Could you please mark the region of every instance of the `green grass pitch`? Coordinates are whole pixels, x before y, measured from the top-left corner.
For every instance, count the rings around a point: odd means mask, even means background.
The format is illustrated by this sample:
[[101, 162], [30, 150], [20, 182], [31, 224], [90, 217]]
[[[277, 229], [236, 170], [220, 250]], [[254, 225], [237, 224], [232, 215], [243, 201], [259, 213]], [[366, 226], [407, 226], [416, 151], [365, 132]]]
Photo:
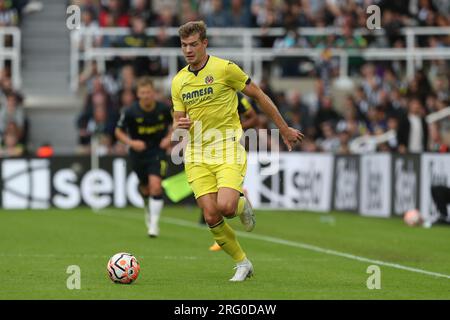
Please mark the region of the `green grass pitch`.
[[[244, 299], [450, 299], [450, 228], [446, 226], [435, 226], [429, 229], [407, 227], [399, 218], [387, 219], [365, 218], [351, 213], [322, 213], [278, 211], [257, 211], [257, 228], [251, 233], [245, 233], [237, 218], [229, 222], [238, 232], [239, 241], [254, 265], [256, 276], [242, 283], [231, 283], [227, 280], [233, 275], [233, 262], [225, 253], [207, 251], [213, 239], [207, 228], [198, 225], [199, 211], [196, 207], [165, 207], [163, 213], [160, 238], [153, 239], [147, 238], [142, 208], [105, 209], [95, 212], [88, 208], [73, 210], [12, 211], [4, 210], [0, 211], [0, 255], [2, 278], [0, 285], [0, 299]], [[113, 284], [107, 276], [106, 267], [108, 259], [114, 254], [123, 251], [133, 253], [141, 263], [141, 272], [137, 281], [131, 285]], [[372, 263], [361, 258], [370, 259], [412, 268], [418, 272], [380, 264], [381, 276], [381, 289], [368, 290], [366, 282], [371, 275], [366, 270]], [[81, 268], [81, 290], [70, 290], [66, 287], [67, 269], [72, 264]], [[336, 251], [347, 255], [335, 255]], [[426, 274], [432, 272], [441, 274]]]

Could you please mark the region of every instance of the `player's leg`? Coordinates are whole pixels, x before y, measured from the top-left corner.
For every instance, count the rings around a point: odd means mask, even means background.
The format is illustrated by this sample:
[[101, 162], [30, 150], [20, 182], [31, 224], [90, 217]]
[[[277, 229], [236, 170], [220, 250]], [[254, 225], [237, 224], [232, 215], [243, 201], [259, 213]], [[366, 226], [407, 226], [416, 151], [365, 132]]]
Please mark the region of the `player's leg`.
[[200, 196], [197, 200], [198, 205], [203, 211], [205, 220], [208, 225], [210, 230], [213, 235], [214, 239], [221, 248], [237, 263], [244, 261], [246, 256], [239, 243], [236, 238], [235, 232], [227, 223], [220, 212], [217, 207], [217, 193], [210, 193]]
[[[225, 164], [218, 166], [216, 173], [218, 189], [217, 204], [223, 215], [230, 218], [235, 217], [236, 215], [240, 216], [246, 230], [250, 231], [254, 228], [255, 222], [254, 216], [250, 206], [245, 197], [241, 196], [243, 191], [243, 183], [246, 167], [246, 162], [241, 164]], [[236, 270], [235, 274], [229, 281], [243, 281], [252, 276], [254, 271], [252, 263], [245, 257], [241, 260], [236, 262]]]
[[163, 196], [162, 183], [162, 179], [166, 176], [167, 170], [167, 163], [163, 156], [159, 156], [157, 159], [149, 161], [147, 169], [148, 177], [148, 186], [150, 194], [150, 224], [148, 233], [150, 237], [157, 237], [159, 234], [159, 221], [162, 209], [164, 205]]
[[148, 188], [148, 183], [147, 181], [143, 181], [138, 183], [138, 191], [141, 196], [143, 200], [144, 206], [144, 217], [147, 228], [147, 230], [150, 226], [150, 209], [149, 205], [150, 199], [150, 192]]
[[443, 222], [448, 222], [449, 216], [447, 208], [447, 205], [450, 204], [450, 188], [443, 186], [432, 186], [431, 188], [431, 192], [432, 198], [440, 214], [439, 220]]
[[157, 237], [159, 234], [159, 221], [162, 209], [164, 204], [162, 190], [162, 185], [161, 187], [162, 180], [160, 176], [155, 175], [151, 174], [149, 177], [150, 203], [150, 218], [149, 233], [148, 231], [150, 237]]
[[138, 187], [138, 191], [142, 198], [144, 203], [144, 215], [145, 223], [148, 230], [150, 226], [150, 209], [149, 205], [150, 201], [149, 196], [150, 198], [150, 190], [148, 186], [148, 175], [145, 167], [142, 162], [137, 159], [131, 158], [130, 160], [133, 170], [136, 174], [138, 178], [139, 182]]
[[[218, 242], [214, 242], [209, 248], [210, 251], [220, 251], [221, 249], [221, 247], [216, 243]], [[244, 187], [243, 189], [243, 193], [247, 202], [251, 209], [251, 207], [252, 207], [247, 194], [247, 191]], [[207, 224], [206, 223], [203, 216], [203, 211], [201, 214], [201, 219], [203, 222], [203, 224]]]
[[[214, 240], [214, 243], [209, 247], [209, 251], [220, 251], [221, 249], [221, 248]], [[201, 210], [199, 220], [199, 224], [203, 226], [204, 225], [206, 225], [206, 222], [204, 217], [203, 210]]]
[[221, 165], [216, 174], [218, 182], [218, 206], [223, 215], [228, 218], [232, 218], [238, 215], [246, 231], [252, 231], [254, 228], [256, 223], [256, 219], [249, 201], [243, 192], [243, 184], [245, 173], [246, 163], [242, 165], [238, 164], [227, 164]]
[[[222, 210], [222, 214], [228, 218], [234, 217], [237, 215], [243, 216], [244, 209], [243, 197], [240, 197], [240, 192], [234, 189], [223, 187], [219, 189], [218, 194], [218, 198], [217, 203], [219, 210]], [[236, 261], [236, 273], [229, 281], [243, 281], [247, 278], [251, 277], [254, 271], [252, 263], [244, 256], [241, 261]], [[241, 211], [240, 215], [237, 211]], [[234, 231], [230, 228], [233, 233], [234, 235]], [[252, 229], [254, 225], [252, 222]]]
[[239, 208], [239, 204], [240, 192], [234, 189], [227, 187], [220, 187], [218, 193], [217, 202], [218, 208], [225, 218], [232, 218], [238, 215], [238, 211], [243, 211], [243, 208]]
[[246, 256], [236, 238], [235, 233], [225, 220], [217, 207], [217, 179], [210, 166], [203, 164], [192, 164], [186, 163], [185, 167], [188, 180], [193, 191], [198, 204], [204, 215], [205, 220], [209, 227], [214, 239], [228, 255], [230, 255], [235, 262], [239, 263], [246, 260]]
[[244, 193], [240, 193], [236, 190], [229, 188], [225, 187], [219, 189], [218, 200], [218, 205], [219, 209], [223, 214], [226, 218], [230, 219], [239, 216], [240, 219], [246, 231], [250, 232], [254, 229], [256, 222], [255, 216], [252, 209], [250, 202], [247, 198]]

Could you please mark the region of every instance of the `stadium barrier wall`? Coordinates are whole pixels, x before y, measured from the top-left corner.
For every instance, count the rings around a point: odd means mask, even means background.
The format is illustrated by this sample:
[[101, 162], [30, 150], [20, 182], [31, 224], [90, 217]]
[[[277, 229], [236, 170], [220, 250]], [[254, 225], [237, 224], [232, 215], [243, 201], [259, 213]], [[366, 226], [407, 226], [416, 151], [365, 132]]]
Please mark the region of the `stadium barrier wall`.
[[360, 167], [359, 156], [355, 155], [343, 156], [335, 156], [333, 171], [334, 175], [332, 187], [332, 209], [337, 211], [358, 212], [360, 195]]
[[[282, 153], [270, 164], [270, 158], [261, 158], [259, 154], [249, 152], [247, 175], [244, 185], [255, 208], [262, 209], [276, 209], [303, 210], [325, 212], [331, 210], [357, 212], [364, 216], [385, 217], [401, 215], [408, 209], [419, 208], [425, 216], [433, 219], [439, 215], [432, 200], [430, 188], [434, 185], [450, 186], [450, 155], [425, 153], [418, 155], [403, 155], [384, 153], [361, 155], [339, 156], [322, 153]], [[82, 205], [98, 208], [109, 207], [142, 206], [142, 201], [137, 191], [137, 177], [131, 170], [126, 158], [116, 157], [100, 157], [99, 169], [91, 169], [90, 158], [82, 156], [63, 156], [46, 159], [28, 158], [1, 159], [0, 169], [1, 183], [0, 201], [2, 209], [46, 209], [50, 207], [69, 209]], [[184, 170], [182, 165], [177, 166], [169, 164], [169, 176]], [[195, 199], [191, 196], [182, 201], [182, 205], [195, 205]]]

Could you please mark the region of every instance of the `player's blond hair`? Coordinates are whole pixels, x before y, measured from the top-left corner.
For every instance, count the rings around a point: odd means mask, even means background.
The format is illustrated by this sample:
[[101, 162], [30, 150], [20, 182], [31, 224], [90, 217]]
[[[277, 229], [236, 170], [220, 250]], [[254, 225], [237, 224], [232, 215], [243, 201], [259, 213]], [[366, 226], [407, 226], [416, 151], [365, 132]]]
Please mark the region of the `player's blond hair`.
[[207, 27], [204, 21], [199, 20], [201, 21], [192, 21], [188, 22], [181, 26], [180, 25], [179, 32], [178, 32], [181, 39], [183, 39], [195, 34], [199, 34], [199, 39], [202, 41], [206, 39], [206, 29]]
[[140, 77], [137, 81], [137, 87], [152, 86], [150, 87], [154, 88], [153, 80], [148, 76], [142, 76], [144, 77]]

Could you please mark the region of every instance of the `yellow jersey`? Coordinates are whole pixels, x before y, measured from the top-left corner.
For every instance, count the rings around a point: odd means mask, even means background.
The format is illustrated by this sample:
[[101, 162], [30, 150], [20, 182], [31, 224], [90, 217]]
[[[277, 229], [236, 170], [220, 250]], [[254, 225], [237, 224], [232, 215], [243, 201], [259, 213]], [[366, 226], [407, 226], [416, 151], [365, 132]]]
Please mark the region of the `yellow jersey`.
[[211, 55], [202, 69], [192, 72], [187, 64], [173, 79], [171, 92], [174, 111], [185, 112], [193, 123], [189, 131], [191, 141], [187, 146], [185, 162], [221, 163], [231, 160], [235, 162], [240, 158], [241, 146], [239, 142], [242, 135], [242, 129], [237, 109], [238, 99], [236, 92], [243, 90], [250, 81], [249, 76], [238, 66], [232, 62]]

